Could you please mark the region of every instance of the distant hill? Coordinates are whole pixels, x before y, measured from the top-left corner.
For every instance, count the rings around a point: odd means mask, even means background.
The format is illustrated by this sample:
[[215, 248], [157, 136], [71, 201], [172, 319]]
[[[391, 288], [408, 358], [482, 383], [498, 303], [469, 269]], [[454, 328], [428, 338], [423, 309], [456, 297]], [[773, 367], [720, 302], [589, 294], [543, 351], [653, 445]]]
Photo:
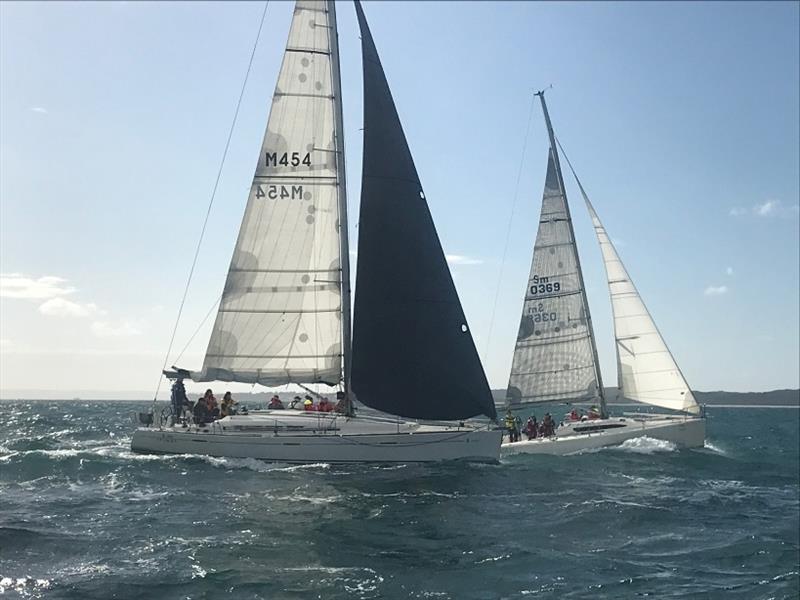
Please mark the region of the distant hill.
[[695, 394], [697, 399], [700, 404], [714, 405], [724, 404], [749, 405], [769, 405], [796, 406], [800, 405], [800, 390], [785, 389], [765, 392], [732, 392], [720, 391], [702, 392], [696, 391]]
[[[764, 392], [737, 392], [715, 391], [708, 392], [694, 391], [695, 396], [700, 404], [713, 405], [765, 405], [788, 406], [800, 406], [800, 389], [786, 389]], [[632, 402], [623, 398], [617, 399], [617, 388], [605, 388], [609, 404]], [[491, 390], [496, 403], [502, 404], [505, 397], [505, 390]]]

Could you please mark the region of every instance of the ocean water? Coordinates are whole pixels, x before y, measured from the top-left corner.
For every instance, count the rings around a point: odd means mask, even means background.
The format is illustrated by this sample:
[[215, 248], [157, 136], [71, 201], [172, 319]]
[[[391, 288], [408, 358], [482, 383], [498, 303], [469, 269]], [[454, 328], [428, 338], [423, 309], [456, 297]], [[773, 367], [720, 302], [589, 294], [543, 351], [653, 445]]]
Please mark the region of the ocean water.
[[145, 405], [125, 402], [0, 402], [0, 594], [4, 597], [84, 599], [317, 598], [421, 598], [484, 599], [507, 598], [799, 598], [800, 503], [797, 409], [709, 408], [707, 448], [679, 451], [667, 443], [645, 439], [628, 441], [620, 447], [567, 457], [515, 456], [495, 465], [448, 464], [381, 466], [289, 465], [194, 456], [159, 457], [130, 454], [131, 412]]

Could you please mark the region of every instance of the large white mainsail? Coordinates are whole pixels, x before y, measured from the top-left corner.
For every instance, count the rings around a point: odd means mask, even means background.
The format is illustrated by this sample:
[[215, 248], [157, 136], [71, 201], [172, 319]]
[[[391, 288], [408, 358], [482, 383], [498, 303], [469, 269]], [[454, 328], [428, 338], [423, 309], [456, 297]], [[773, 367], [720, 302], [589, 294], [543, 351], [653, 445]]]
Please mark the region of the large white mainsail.
[[506, 400], [510, 406], [534, 402], [592, 400], [600, 399], [605, 413], [602, 385], [591, 322], [569, 209], [552, 129], [543, 96], [539, 92], [551, 142], [542, 206], [532, 263], [512, 365]]
[[607, 276], [613, 314], [618, 364], [618, 388], [624, 397], [644, 403], [670, 409], [696, 414], [701, 412], [692, 392], [639, 294], [573, 168], [567, 157], [568, 163], [578, 185], [592, 220], [601, 250]]
[[232, 381], [277, 385], [292, 382], [311, 383], [315, 382], [338, 383], [342, 376], [342, 312], [340, 235], [348, 235], [340, 229], [340, 157], [342, 151], [335, 94], [338, 72], [335, 21], [327, 2], [299, 0], [296, 6], [261, 150], [239, 234], [202, 370], [191, 375], [195, 381]]

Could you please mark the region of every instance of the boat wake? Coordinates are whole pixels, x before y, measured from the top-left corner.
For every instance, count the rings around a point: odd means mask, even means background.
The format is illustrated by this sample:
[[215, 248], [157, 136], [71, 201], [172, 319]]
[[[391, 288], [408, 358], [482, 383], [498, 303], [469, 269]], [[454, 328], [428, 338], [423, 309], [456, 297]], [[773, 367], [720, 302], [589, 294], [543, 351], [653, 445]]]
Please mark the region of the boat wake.
[[665, 453], [677, 451], [678, 449], [677, 445], [671, 442], [657, 439], [646, 436], [642, 436], [636, 438], [628, 439], [617, 445], [605, 446], [581, 450], [569, 454], [569, 456], [578, 456], [586, 454], [591, 454], [610, 451], [617, 452], [623, 452], [636, 454], [651, 455], [657, 453]]
[[283, 463], [279, 463], [269, 462], [253, 458], [239, 458], [215, 457], [200, 455], [183, 455], [202, 460], [214, 466], [230, 469], [246, 469], [262, 473], [277, 472], [290, 472], [312, 470], [323, 470], [331, 468], [329, 463], [317, 463], [290, 465]]

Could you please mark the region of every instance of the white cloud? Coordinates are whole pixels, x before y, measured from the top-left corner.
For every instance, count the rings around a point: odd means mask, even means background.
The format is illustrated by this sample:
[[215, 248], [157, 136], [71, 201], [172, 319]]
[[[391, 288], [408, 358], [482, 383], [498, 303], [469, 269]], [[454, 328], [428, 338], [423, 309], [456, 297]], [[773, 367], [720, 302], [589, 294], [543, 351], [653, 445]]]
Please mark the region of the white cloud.
[[721, 286], [709, 286], [704, 290], [704, 295], [709, 296], [715, 296], [727, 294], [728, 290], [727, 286], [723, 285]]
[[46, 276], [35, 279], [16, 273], [0, 275], [0, 297], [44, 300], [70, 294], [75, 291], [75, 287], [65, 285], [67, 280], [54, 276]]
[[453, 265], [474, 265], [483, 264], [484, 261], [481, 259], [473, 258], [461, 255], [449, 254], [445, 256], [448, 264]]
[[750, 208], [734, 207], [729, 210], [729, 215], [733, 217], [741, 217], [747, 215], [752, 215], [756, 217], [784, 217], [796, 215], [800, 210], [799, 205], [786, 206], [779, 200], [767, 200], [763, 202], [755, 204]]
[[98, 312], [98, 308], [94, 303], [81, 304], [64, 299], [65, 298], [58, 297], [47, 300], [39, 306], [39, 312], [48, 316], [67, 317], [86, 317]]
[[43, 107], [38, 106], [34, 106], [29, 109], [33, 112], [41, 114], [48, 114], [48, 110]]
[[91, 328], [92, 333], [98, 337], [125, 337], [141, 335], [140, 324], [125, 320], [117, 323], [112, 323], [105, 321], [96, 321], [92, 323]]
[[760, 204], [756, 204], [753, 208], [754, 213], [759, 216], [769, 216], [775, 214], [780, 204], [779, 201], [770, 200]]
[[726, 269], [726, 274], [730, 276], [734, 275], [734, 271], [733, 267], [729, 266]]

